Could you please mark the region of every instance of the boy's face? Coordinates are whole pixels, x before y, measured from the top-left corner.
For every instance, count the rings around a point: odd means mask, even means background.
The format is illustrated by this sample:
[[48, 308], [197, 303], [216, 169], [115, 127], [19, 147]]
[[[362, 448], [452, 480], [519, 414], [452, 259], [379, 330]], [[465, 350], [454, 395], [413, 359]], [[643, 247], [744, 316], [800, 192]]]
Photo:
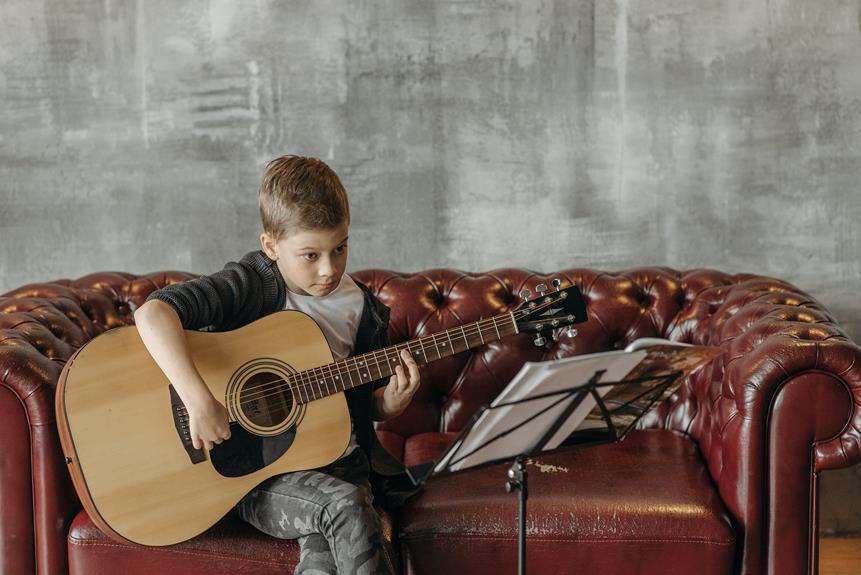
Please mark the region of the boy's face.
[[260, 238], [263, 249], [267, 256], [276, 261], [280, 272], [289, 290], [297, 294], [320, 297], [331, 293], [338, 285], [346, 267], [348, 248], [348, 224], [345, 222], [331, 229], [309, 230], [299, 230], [291, 233], [276, 242], [268, 233], [263, 233]]

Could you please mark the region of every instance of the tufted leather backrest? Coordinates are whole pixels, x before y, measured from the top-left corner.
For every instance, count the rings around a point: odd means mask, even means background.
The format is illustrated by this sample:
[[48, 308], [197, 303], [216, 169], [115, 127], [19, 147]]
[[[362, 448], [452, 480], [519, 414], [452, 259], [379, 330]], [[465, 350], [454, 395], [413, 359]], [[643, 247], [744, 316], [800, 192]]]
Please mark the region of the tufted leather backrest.
[[[725, 370], [768, 338], [777, 335], [816, 341], [846, 337], [819, 303], [788, 283], [776, 279], [746, 274], [732, 275], [710, 270], [679, 271], [651, 266], [612, 273], [573, 268], [548, 275], [512, 268], [474, 274], [441, 268], [412, 274], [370, 269], [353, 274], [367, 285], [392, 309], [389, 333], [393, 344], [515, 309], [520, 303], [519, 291], [560, 277], [564, 285], [577, 284], [587, 300], [589, 321], [577, 326], [579, 334], [573, 339], [562, 333], [549, 349], [535, 347], [529, 334], [514, 335], [423, 367], [423, 384], [407, 411], [397, 419], [378, 424], [378, 428], [407, 436], [431, 431], [458, 432], [477, 408], [493, 399], [525, 362], [619, 349], [640, 337], [664, 337], [683, 342], [722, 346], [729, 353], [693, 377], [642, 424], [680, 430], [696, 438], [715, 473], [721, 469], [721, 454], [710, 449], [738, 413], [734, 389], [722, 384]], [[95, 273], [81, 278], [21, 287], [0, 297], [0, 358], [12, 349], [28, 358], [31, 368], [43, 375], [45, 384], [53, 385], [64, 362], [77, 348], [106, 329], [133, 323], [133, 311], [151, 292], [166, 285], [195, 277], [188, 273], [172, 271], [139, 276], [126, 273]]]

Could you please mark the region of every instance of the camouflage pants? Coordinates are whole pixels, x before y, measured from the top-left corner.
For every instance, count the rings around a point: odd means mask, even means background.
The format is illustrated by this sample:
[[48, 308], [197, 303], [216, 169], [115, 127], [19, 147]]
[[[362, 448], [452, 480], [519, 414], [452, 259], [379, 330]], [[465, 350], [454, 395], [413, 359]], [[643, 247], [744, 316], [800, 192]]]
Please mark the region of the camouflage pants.
[[368, 461], [363, 449], [357, 448], [349, 455], [325, 467], [315, 470], [293, 472], [270, 478], [246, 495], [236, 507], [240, 517], [265, 533], [283, 539], [299, 539], [301, 557], [294, 573], [308, 575], [331, 574], [394, 574], [392, 561], [381, 535], [380, 519], [372, 505], [371, 489], [368, 480]]

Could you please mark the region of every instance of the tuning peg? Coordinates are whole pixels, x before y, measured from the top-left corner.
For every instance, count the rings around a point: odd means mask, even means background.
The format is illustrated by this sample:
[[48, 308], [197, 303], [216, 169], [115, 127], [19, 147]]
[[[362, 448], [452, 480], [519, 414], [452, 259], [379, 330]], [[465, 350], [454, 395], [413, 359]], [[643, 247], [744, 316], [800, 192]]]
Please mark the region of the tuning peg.
[[557, 331], [553, 331], [551, 335], [552, 335], [553, 342], [554, 341], [558, 341], [558, 335]]
[[551, 282], [556, 291], [559, 291], [561, 284], [561, 280], [558, 278], [554, 278]]
[[524, 300], [528, 300], [529, 296], [531, 295], [531, 293], [529, 289], [525, 288], [521, 290], [519, 294], [522, 299]]
[[534, 341], [534, 345], [538, 347], [542, 347], [546, 345], [546, 339], [542, 336], [539, 334]]
[[568, 328], [566, 331], [566, 336], [570, 338], [573, 338], [577, 336], [578, 332], [576, 329], [572, 328]]
[[535, 288], [537, 293], [539, 293], [542, 297], [547, 290], [547, 288], [546, 284], [541, 283], [543, 284], [538, 284]]

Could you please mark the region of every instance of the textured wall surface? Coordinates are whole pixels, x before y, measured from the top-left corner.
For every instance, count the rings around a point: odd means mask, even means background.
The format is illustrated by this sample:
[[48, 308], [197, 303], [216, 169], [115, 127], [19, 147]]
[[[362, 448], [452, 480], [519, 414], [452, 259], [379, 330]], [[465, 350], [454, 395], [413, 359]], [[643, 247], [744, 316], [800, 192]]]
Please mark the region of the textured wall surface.
[[[352, 197], [351, 269], [379, 267], [408, 271], [436, 266], [476, 270], [512, 265], [548, 270], [577, 265], [610, 269], [647, 264], [758, 272], [785, 278], [817, 296], [861, 342], [861, 226], [861, 3], [857, 0], [514, 1], [506, 0], [328, 2], [97, 0], [4, 0], [0, 8], [0, 292], [30, 282], [109, 269], [143, 272], [168, 268], [207, 273], [257, 246], [256, 186], [266, 161], [285, 152], [322, 156], [340, 174]], [[861, 532], [861, 468], [826, 476], [822, 526], [828, 530]]]

